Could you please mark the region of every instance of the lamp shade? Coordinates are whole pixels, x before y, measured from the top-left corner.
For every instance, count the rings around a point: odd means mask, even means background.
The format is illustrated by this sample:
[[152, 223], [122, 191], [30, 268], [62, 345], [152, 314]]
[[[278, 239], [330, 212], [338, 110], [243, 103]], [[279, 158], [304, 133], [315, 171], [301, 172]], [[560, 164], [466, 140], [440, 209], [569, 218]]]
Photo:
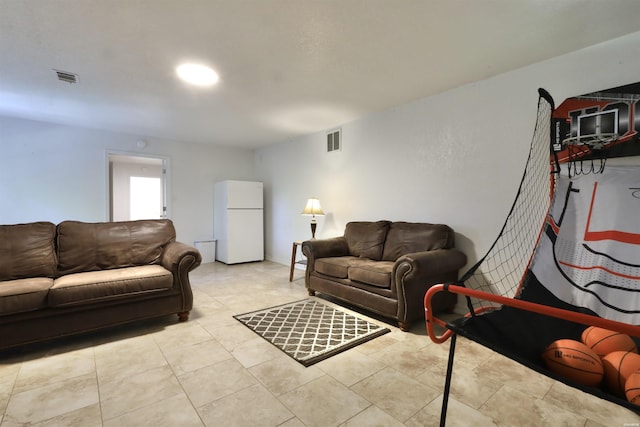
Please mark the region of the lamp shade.
[[325, 215], [321, 207], [319, 199], [315, 198], [309, 198], [304, 209], [301, 213], [303, 215], [311, 215], [315, 216], [316, 215], [321, 216]]

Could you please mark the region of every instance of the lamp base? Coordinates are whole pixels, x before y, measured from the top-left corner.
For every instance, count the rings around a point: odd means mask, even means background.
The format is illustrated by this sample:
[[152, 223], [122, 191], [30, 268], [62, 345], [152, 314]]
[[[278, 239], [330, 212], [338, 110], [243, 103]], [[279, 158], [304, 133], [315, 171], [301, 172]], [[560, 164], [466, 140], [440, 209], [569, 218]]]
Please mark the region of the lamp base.
[[311, 225], [312, 239], [315, 239], [315, 235], [317, 224], [318, 223], [312, 222]]

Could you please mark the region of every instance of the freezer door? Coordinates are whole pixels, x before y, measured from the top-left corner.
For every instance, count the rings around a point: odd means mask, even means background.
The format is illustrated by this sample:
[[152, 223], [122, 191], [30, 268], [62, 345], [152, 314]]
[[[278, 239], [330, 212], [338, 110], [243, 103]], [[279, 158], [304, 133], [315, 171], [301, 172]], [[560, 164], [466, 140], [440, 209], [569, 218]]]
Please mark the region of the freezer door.
[[228, 227], [227, 232], [227, 260], [220, 260], [229, 264], [264, 260], [263, 214], [262, 209], [234, 209], [227, 212]]
[[229, 209], [263, 209], [263, 182], [239, 181], [226, 181], [226, 207]]

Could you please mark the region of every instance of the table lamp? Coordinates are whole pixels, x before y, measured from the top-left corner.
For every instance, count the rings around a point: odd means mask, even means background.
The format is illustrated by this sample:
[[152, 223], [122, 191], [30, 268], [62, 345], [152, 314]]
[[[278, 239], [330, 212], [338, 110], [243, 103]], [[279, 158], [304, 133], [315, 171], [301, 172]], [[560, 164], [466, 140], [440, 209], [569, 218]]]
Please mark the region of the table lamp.
[[310, 198], [307, 202], [305, 207], [301, 214], [304, 215], [312, 215], [311, 224], [312, 239], [315, 239], [315, 233], [317, 224], [315, 215], [321, 216], [325, 215], [322, 209], [318, 198]]

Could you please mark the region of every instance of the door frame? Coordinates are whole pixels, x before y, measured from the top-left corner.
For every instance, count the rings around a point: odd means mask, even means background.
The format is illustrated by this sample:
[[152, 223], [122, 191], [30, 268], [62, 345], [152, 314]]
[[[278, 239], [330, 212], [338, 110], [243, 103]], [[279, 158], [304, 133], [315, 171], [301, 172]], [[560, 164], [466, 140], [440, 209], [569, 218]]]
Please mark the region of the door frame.
[[105, 215], [106, 221], [112, 221], [111, 210], [112, 209], [111, 202], [111, 182], [110, 169], [109, 165], [111, 156], [122, 156], [134, 158], [139, 158], [156, 159], [161, 160], [165, 172], [163, 182], [164, 186], [163, 190], [164, 194], [164, 202], [166, 209], [164, 213], [164, 218], [171, 218], [170, 189], [170, 171], [170, 158], [165, 156], [120, 150], [110, 149], [105, 150], [105, 186], [106, 210]]

